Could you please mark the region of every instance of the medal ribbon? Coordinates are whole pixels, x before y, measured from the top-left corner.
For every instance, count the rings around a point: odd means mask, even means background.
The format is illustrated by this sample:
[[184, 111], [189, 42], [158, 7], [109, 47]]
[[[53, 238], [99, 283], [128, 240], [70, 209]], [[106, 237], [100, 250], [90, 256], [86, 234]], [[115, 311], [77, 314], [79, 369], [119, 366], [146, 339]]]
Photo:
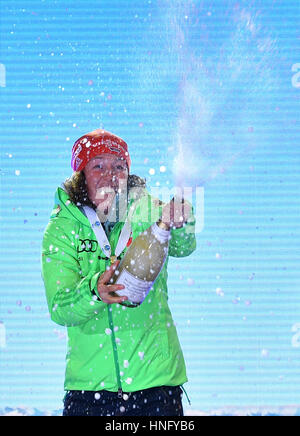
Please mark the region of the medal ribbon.
[[127, 218], [126, 220], [119, 237], [119, 239], [115, 250], [115, 254], [116, 255], [112, 256], [111, 251], [111, 246], [101, 223], [98, 216], [94, 209], [93, 209], [88, 206], [84, 206], [83, 208], [89, 221], [94, 232], [96, 236], [100, 247], [102, 251], [106, 257], [110, 258], [111, 262], [114, 263], [119, 255], [120, 255], [126, 246], [131, 236], [131, 226]]

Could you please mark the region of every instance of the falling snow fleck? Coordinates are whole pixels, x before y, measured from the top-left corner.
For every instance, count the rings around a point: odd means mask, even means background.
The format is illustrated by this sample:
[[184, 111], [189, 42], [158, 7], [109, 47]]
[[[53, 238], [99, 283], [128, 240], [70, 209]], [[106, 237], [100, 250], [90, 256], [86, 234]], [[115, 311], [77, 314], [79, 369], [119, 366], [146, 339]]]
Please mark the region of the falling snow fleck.
[[262, 357], [268, 357], [269, 355], [269, 351], [266, 349], [262, 349], [261, 354]]
[[138, 352], [138, 354], [141, 360], [145, 359], [144, 358], [144, 354], [146, 353], [142, 352]]
[[222, 288], [218, 287], [216, 290], [216, 294], [222, 297], [224, 296], [224, 292], [223, 292]]

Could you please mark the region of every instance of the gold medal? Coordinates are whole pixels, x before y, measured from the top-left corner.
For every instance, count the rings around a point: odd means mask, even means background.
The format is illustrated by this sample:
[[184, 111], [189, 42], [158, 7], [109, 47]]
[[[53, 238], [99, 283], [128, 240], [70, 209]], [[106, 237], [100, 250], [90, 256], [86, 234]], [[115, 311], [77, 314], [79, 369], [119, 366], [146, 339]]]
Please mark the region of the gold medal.
[[115, 256], [111, 256], [110, 258], [111, 264], [114, 264], [116, 262], [117, 258], [117, 256], [113, 255]]

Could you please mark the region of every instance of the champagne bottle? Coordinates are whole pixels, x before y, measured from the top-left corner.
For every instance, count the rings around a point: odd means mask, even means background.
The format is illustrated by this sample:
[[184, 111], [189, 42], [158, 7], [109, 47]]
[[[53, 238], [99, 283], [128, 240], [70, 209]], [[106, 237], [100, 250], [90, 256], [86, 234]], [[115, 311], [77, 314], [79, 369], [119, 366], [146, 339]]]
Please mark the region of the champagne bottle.
[[137, 307], [144, 301], [154, 283], [164, 264], [167, 256], [169, 243], [170, 231], [165, 228], [163, 223], [155, 223], [139, 235], [131, 244], [111, 279], [111, 283], [125, 285], [124, 289], [116, 291], [117, 296], [127, 296], [129, 299], [120, 304], [130, 307]]

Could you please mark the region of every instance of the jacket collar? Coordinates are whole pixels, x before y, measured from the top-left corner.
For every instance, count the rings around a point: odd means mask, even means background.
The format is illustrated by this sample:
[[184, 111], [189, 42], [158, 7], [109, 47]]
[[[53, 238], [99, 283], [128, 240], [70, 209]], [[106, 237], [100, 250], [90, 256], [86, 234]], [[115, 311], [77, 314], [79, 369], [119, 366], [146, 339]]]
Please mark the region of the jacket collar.
[[[60, 215], [71, 218], [70, 217], [80, 222], [84, 225], [90, 227], [90, 224], [88, 219], [85, 215], [75, 204], [71, 202], [69, 197], [65, 190], [58, 186], [55, 196], [55, 204], [60, 206], [61, 210]], [[129, 199], [127, 211], [133, 206], [135, 210], [139, 202], [143, 197], [148, 195], [146, 189], [142, 187], [134, 188], [129, 191], [128, 198]]]

